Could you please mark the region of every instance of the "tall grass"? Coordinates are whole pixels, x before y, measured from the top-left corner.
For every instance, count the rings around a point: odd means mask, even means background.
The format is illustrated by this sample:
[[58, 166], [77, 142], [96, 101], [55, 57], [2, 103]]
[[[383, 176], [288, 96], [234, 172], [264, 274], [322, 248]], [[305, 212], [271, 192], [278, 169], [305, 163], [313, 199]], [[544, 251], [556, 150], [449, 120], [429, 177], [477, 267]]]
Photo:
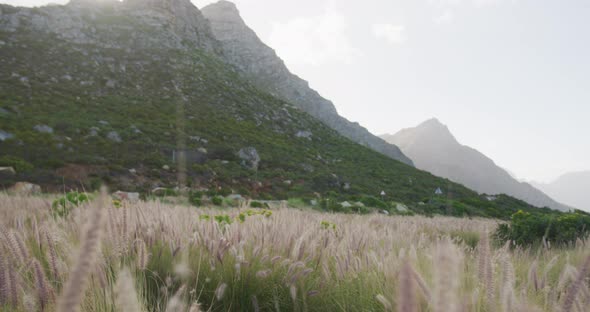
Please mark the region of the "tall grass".
[[[0, 309], [6, 311], [353, 311], [587, 311], [590, 298], [588, 282], [590, 255], [588, 242], [582, 241], [568, 248], [526, 249], [495, 245], [487, 235], [498, 225], [494, 220], [439, 217], [391, 217], [380, 215], [352, 215], [324, 214], [308, 210], [285, 209], [273, 210], [271, 214], [256, 214], [237, 209], [221, 211], [163, 204], [156, 202], [127, 203], [116, 209], [108, 199], [82, 205], [65, 218], [54, 218], [50, 212], [48, 199], [17, 197], [0, 194]], [[228, 214], [231, 222], [219, 222], [209, 216]]]

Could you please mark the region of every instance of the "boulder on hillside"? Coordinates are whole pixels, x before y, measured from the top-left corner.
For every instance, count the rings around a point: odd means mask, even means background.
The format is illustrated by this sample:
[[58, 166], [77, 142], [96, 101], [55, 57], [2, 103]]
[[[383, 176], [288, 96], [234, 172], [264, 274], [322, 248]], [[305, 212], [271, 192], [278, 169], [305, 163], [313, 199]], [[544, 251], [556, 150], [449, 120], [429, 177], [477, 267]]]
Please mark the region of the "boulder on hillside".
[[41, 133], [46, 133], [50, 134], [54, 132], [53, 128], [47, 125], [43, 125], [39, 124], [35, 126], [34, 125], [33, 129]]
[[11, 133], [1, 130], [0, 131], [0, 141], [3, 141], [14, 138], [14, 135]]
[[107, 138], [112, 141], [118, 143], [122, 142], [122, 140], [118, 132], [114, 131], [110, 131], [107, 135]]
[[311, 140], [312, 134], [313, 133], [309, 131], [305, 131], [301, 130], [296, 133], [296, 137], [300, 138], [304, 138], [310, 140]]
[[114, 198], [121, 201], [138, 202], [140, 199], [140, 194], [135, 192], [128, 192], [118, 191], [112, 194], [113, 198]]
[[38, 185], [32, 183], [26, 182], [18, 182], [8, 190], [11, 192], [13, 192], [17, 194], [24, 195], [32, 195], [41, 193], [41, 187]]
[[0, 167], [0, 175], [12, 175], [16, 174], [16, 172], [14, 168], [12, 167]]
[[240, 149], [238, 153], [238, 157], [241, 159], [241, 163], [242, 165], [251, 169], [256, 170], [258, 169], [258, 165], [261, 159], [257, 151], [254, 147], [245, 147], [241, 149]]

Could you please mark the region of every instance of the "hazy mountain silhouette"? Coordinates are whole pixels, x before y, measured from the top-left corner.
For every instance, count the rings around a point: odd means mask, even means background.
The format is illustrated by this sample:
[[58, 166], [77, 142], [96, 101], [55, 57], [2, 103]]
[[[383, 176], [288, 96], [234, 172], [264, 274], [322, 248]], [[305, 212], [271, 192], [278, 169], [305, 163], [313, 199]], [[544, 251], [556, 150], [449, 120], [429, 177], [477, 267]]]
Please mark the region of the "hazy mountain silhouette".
[[465, 185], [481, 193], [492, 194], [505, 194], [510, 195], [536, 206], [543, 207], [547, 206], [554, 209], [565, 210], [570, 208], [559, 203], [529, 184], [518, 181], [502, 168], [496, 165], [492, 159], [472, 148], [460, 144], [446, 126], [436, 119], [431, 119], [413, 128], [404, 129], [393, 135], [388, 134], [380, 136], [387, 141], [400, 147], [405, 154], [412, 159], [416, 167]]

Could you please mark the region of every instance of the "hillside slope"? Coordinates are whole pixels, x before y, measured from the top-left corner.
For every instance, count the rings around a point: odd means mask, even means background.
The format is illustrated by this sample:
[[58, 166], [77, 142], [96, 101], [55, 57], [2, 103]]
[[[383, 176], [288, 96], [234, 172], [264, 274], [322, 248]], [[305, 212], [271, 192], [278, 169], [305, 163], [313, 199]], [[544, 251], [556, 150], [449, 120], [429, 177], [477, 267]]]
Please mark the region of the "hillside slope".
[[233, 3], [223, 0], [207, 6], [202, 9], [203, 15], [210, 21], [213, 34], [221, 43], [223, 51], [223, 58], [229, 63], [233, 65], [260, 89], [295, 105], [304, 111], [317, 118], [346, 137], [390, 157], [411, 165], [411, 160], [402, 153], [399, 148], [382, 140], [357, 123], [350, 122], [338, 114], [332, 102], [324, 98], [316, 91], [310, 88], [308, 82], [291, 73], [273, 49], [269, 47], [261, 41], [254, 31], [247, 26], [241, 17], [237, 8]]
[[[212, 35], [199, 10], [187, 0], [141, 2], [133, 0], [113, 1], [76, 2], [63, 6], [51, 6], [31, 9], [0, 5], [0, 165], [14, 166], [18, 173], [14, 176], [3, 176], [0, 183], [4, 187], [23, 180], [39, 183], [45, 190], [54, 191], [83, 187], [92, 190], [105, 181], [113, 189], [146, 192], [157, 186], [174, 187], [177, 180], [176, 161], [180, 151], [186, 152], [188, 184], [191, 188], [238, 193], [256, 198], [321, 197], [355, 200], [364, 195], [377, 195], [383, 190], [387, 193], [386, 200], [402, 202], [419, 212], [506, 218], [518, 209], [535, 210], [529, 204], [507, 197], [491, 202], [469, 189], [392, 159], [343, 137], [323, 123], [288, 103], [258, 89], [219, 57], [219, 44]], [[433, 195], [436, 188], [442, 188], [444, 196]]]
[[556, 199], [566, 204], [586, 211], [590, 211], [590, 200], [588, 193], [590, 190], [590, 171], [583, 171], [581, 172], [573, 172], [565, 174], [550, 183], [541, 183], [531, 182], [534, 186]]
[[492, 194], [506, 194], [517, 198], [539, 207], [548, 207], [559, 210], [569, 210], [570, 208], [554, 200], [529, 184], [520, 182], [515, 179], [505, 170], [498, 166], [489, 158], [475, 149], [460, 144], [451, 133], [447, 127], [435, 119], [431, 119], [414, 128], [404, 129], [393, 135], [382, 135], [384, 139], [399, 146], [414, 162], [417, 168], [428, 171], [438, 176], [444, 177], [473, 189], [481, 193]]

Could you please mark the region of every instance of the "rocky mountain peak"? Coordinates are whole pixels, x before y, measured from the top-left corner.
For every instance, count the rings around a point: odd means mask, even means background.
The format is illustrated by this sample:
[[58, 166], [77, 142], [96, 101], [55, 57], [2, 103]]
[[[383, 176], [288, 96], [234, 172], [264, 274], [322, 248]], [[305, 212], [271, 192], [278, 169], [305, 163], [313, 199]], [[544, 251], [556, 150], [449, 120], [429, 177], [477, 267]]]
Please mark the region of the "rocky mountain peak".
[[554, 200], [542, 192], [528, 184], [519, 182], [503, 169], [495, 164], [493, 160], [473, 148], [460, 144], [455, 138], [447, 126], [434, 117], [412, 128], [404, 129], [393, 135], [383, 135], [382, 137], [387, 141], [395, 144], [401, 148], [403, 152], [413, 160], [417, 168], [430, 172], [434, 174], [465, 185], [481, 193], [490, 194], [507, 194], [539, 207], [550, 207], [554, 209], [565, 210], [570, 208]]
[[346, 119], [339, 115], [333, 103], [323, 97], [309, 86], [308, 82], [291, 73], [285, 64], [272, 48], [263, 43], [253, 30], [246, 25], [234, 4], [227, 1], [220, 1], [202, 8], [203, 15], [209, 20], [213, 34], [221, 43], [224, 59], [252, 81], [259, 88], [295, 106], [320, 120], [327, 125], [349, 139], [412, 166], [412, 161], [408, 158], [395, 146], [377, 137], [361, 126]]
[[430, 145], [443, 146], [447, 147], [452, 146], [461, 146], [450, 131], [448, 127], [436, 118], [431, 118], [415, 127], [403, 129], [394, 135], [388, 134], [380, 136], [389, 142], [393, 142], [403, 149], [419, 142], [422, 144], [427, 143]]
[[[51, 33], [63, 39], [83, 44], [96, 44], [113, 48], [122, 48], [131, 45], [145, 49], [157, 46], [166, 48], [179, 49], [191, 49], [198, 48], [210, 52], [216, 53], [220, 50], [218, 41], [214, 38], [208, 22], [197, 7], [189, 0], [71, 0], [67, 5], [52, 5], [33, 9], [29, 8], [17, 8], [0, 15], [0, 28], [9, 32], [16, 32], [23, 27], [28, 27], [41, 33]], [[142, 29], [150, 32], [150, 36], [146, 36], [133, 25], [144, 25]], [[126, 33], [127, 37], [123, 40], [114, 34]]]
[[417, 132], [434, 138], [438, 140], [447, 140], [456, 142], [455, 138], [446, 125], [441, 122], [436, 118], [431, 118], [416, 127]]
[[207, 14], [218, 14], [218, 16], [223, 16], [227, 18], [235, 19], [237, 18], [241, 19], [239, 11], [237, 7], [234, 3], [229, 1], [222, 0], [215, 3], [209, 5], [202, 9], [210, 12]]

